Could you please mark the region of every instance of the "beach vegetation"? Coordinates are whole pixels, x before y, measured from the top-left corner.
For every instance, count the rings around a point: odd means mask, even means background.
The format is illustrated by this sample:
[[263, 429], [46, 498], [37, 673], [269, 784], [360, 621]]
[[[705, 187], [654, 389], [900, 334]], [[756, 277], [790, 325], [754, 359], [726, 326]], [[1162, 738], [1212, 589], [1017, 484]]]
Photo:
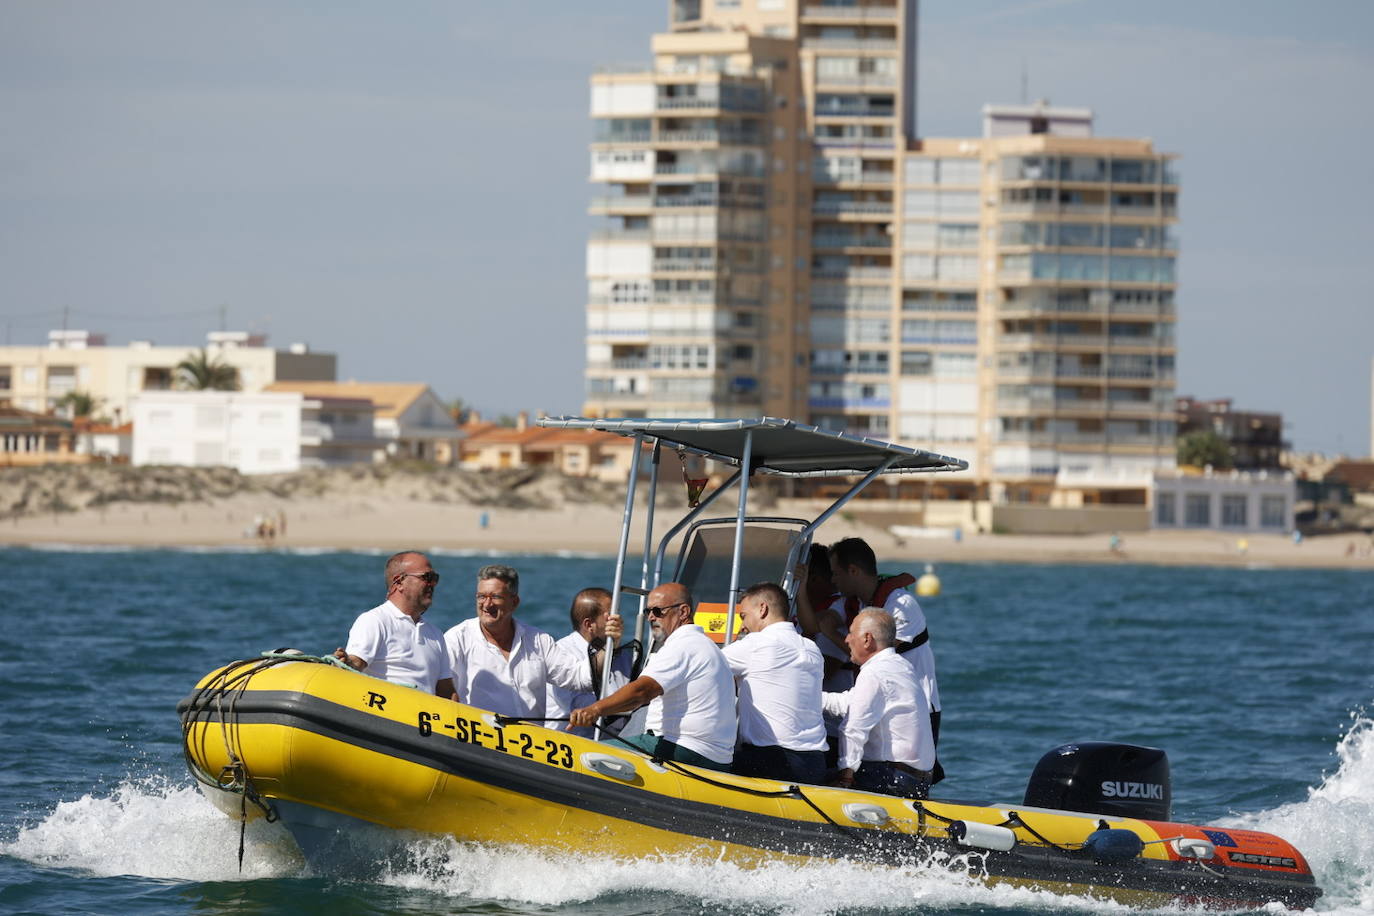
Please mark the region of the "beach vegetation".
[[240, 388], [238, 370], [229, 364], [220, 356], [211, 357], [204, 347], [189, 354], [175, 366], [176, 387], [186, 390], [200, 391], [211, 390], [236, 391]]
[[1185, 434], [1179, 438], [1177, 448], [1177, 463], [1181, 466], [1203, 467], [1210, 466], [1216, 469], [1230, 469], [1234, 463], [1233, 450], [1229, 442], [1212, 430], [1200, 430]]

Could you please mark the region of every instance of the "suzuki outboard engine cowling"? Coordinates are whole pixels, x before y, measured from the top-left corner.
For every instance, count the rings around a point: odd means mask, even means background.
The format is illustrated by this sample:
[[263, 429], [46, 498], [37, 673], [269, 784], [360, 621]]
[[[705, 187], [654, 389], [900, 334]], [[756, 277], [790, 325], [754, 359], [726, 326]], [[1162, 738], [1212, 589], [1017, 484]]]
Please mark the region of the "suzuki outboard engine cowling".
[[1162, 749], [1103, 742], [1086, 742], [1060, 746], [1046, 753], [1038, 763], [1028, 783], [1023, 804], [1030, 806], [1168, 822], [1171, 811], [1171, 785], [1167, 755]]

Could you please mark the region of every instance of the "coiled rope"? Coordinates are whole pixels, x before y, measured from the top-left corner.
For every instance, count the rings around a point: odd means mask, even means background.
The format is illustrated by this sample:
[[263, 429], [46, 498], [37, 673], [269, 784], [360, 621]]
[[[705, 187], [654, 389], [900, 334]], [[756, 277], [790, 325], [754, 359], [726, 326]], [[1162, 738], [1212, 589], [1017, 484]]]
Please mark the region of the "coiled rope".
[[[235, 661], [228, 664], [192, 693], [181, 715], [183, 754], [191, 774], [200, 784], [240, 795], [240, 833], [238, 847], [238, 865], [242, 873], [249, 803], [258, 809], [268, 823], [278, 820], [277, 812], [257, 791], [247, 765], [236, 752], [238, 722], [237, 703], [256, 674], [285, 662], [331, 663], [347, 668], [340, 660], [332, 656], [309, 656], [294, 650], [281, 649], [262, 653], [260, 658]], [[194, 733], [198, 726], [209, 728], [217, 723], [228, 763], [213, 774], [198, 762], [192, 752]]]

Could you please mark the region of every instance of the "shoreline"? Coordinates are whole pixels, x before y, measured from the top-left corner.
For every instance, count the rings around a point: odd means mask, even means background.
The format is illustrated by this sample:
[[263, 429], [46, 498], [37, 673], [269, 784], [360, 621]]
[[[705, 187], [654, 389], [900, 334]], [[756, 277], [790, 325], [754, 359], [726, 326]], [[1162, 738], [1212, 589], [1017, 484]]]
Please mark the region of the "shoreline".
[[[615, 556], [623, 509], [599, 504], [568, 504], [556, 509], [510, 509], [381, 497], [376, 495], [278, 498], [266, 493], [245, 493], [214, 501], [176, 504], [119, 503], [99, 508], [7, 519], [0, 523], [0, 545], [17, 547], [142, 549], [271, 549], [386, 553], [410, 548], [448, 553], [512, 553], [587, 556]], [[851, 535], [868, 539], [886, 569], [902, 565], [917, 573], [921, 563], [1133, 564], [1254, 568], [1374, 569], [1374, 539], [1363, 535], [1334, 535], [1295, 542], [1287, 536], [1199, 531], [1122, 533], [1119, 554], [1110, 550], [1110, 535], [1025, 535], [993, 534], [899, 538], [882, 528], [840, 515], [823, 524], [816, 539], [825, 544]], [[254, 536], [256, 516], [285, 517], [286, 529], [269, 544]], [[630, 537], [630, 554], [639, 555], [643, 545], [642, 511]], [[655, 534], [660, 537], [667, 529], [666, 516], [677, 514], [662, 508]]]

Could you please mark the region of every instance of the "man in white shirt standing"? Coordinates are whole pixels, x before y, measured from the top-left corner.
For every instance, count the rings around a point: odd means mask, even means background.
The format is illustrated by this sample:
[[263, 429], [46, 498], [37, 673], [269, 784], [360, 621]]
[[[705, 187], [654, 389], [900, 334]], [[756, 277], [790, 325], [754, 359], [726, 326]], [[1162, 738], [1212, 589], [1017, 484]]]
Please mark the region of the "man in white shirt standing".
[[[592, 670], [587, 655], [577, 656], [560, 649], [550, 635], [513, 617], [519, 604], [519, 573], [505, 565], [482, 566], [477, 575], [476, 616], [448, 630], [444, 637], [459, 701], [503, 715], [540, 721], [546, 717], [546, 688], [549, 683], [578, 692], [592, 689]], [[619, 619], [607, 623], [607, 632], [619, 638]]]
[[822, 714], [823, 657], [815, 642], [803, 637], [789, 621], [789, 602], [785, 591], [774, 583], [759, 583], [742, 592], [737, 610], [748, 635], [729, 644], [722, 652], [737, 682], [740, 741], [732, 769], [737, 774], [810, 784], [822, 784], [825, 772], [826, 732]]
[[445, 698], [454, 698], [453, 677], [441, 630], [421, 618], [431, 605], [439, 577], [424, 554], [416, 551], [403, 551], [389, 558], [386, 565], [387, 601], [360, 615], [351, 627], [346, 647], [337, 648], [333, 654], [354, 669], [385, 680], [418, 688]]
[[[611, 615], [612, 595], [607, 589], [594, 587], [581, 590], [574, 598], [569, 613], [573, 630], [555, 643], [559, 648], [577, 657], [590, 657], [599, 649], [603, 657], [607, 624]], [[588, 705], [597, 699], [601, 688], [599, 665], [594, 665], [593, 690], [576, 692], [549, 682], [546, 699], [546, 715], [551, 719], [567, 717], [572, 709]], [[609, 682], [608, 695], [628, 683], [634, 659], [633, 646], [616, 647]], [[565, 722], [550, 722], [548, 727], [590, 738], [595, 736], [594, 728], [572, 728]], [[605, 731], [618, 734], [625, 721], [617, 716], [602, 724]]]
[[826, 713], [844, 715], [839, 750], [839, 770], [832, 784], [912, 798], [925, 798], [928, 791], [935, 754], [927, 702], [909, 662], [894, 650], [896, 627], [891, 615], [879, 608], [866, 608], [853, 620], [846, 638], [853, 662], [860, 666], [854, 687], [845, 693], [824, 693]]
[[646, 598], [646, 610], [656, 633], [664, 637], [661, 647], [651, 656], [641, 675], [610, 696], [572, 712], [570, 722], [575, 727], [593, 726], [598, 717], [628, 711], [649, 703], [646, 733], [625, 740], [658, 758], [727, 772], [732, 761], [736, 734], [734, 680], [720, 650], [701, 627], [692, 623], [694, 605], [689, 589], [680, 583], [665, 583], [654, 588]]

